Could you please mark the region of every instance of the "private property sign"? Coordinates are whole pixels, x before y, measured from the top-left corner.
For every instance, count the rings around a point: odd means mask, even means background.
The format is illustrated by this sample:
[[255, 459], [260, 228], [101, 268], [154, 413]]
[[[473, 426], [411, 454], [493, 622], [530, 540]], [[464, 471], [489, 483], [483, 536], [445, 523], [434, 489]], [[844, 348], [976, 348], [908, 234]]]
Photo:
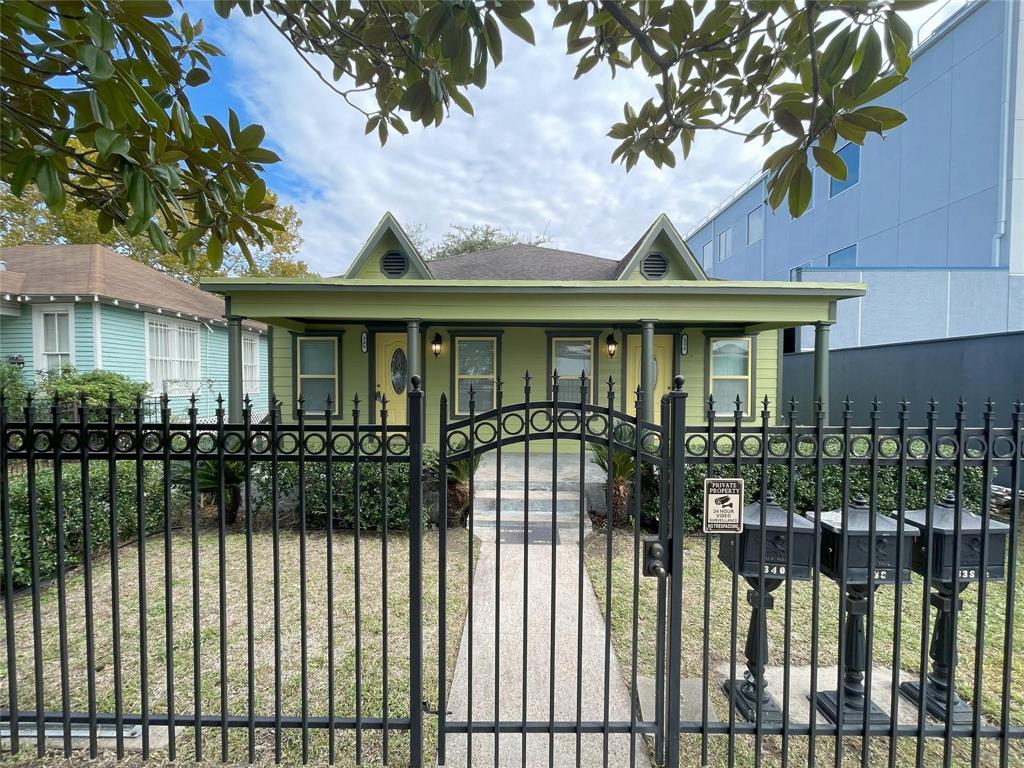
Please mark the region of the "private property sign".
[[740, 534], [743, 529], [743, 512], [744, 482], [742, 478], [706, 478], [704, 486], [704, 524], [703, 528], [705, 533], [721, 533]]

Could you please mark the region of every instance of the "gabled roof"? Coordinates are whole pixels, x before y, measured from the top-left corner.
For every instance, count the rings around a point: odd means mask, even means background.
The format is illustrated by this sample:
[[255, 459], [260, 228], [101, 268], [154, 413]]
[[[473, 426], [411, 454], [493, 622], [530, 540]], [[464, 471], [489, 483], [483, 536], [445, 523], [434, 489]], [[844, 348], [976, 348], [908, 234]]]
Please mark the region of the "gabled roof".
[[429, 262], [430, 271], [435, 278], [458, 280], [613, 280], [619, 265], [616, 261], [580, 253], [524, 244], [514, 244], [508, 246], [462, 254]]
[[693, 280], [708, 280], [707, 275], [686, 244], [666, 214], [661, 213], [620, 262], [615, 278], [621, 278], [630, 272], [634, 267], [637, 260], [648, 253], [660, 235], [664, 234], [674, 247], [683, 265], [691, 275]]
[[[0, 249], [0, 256], [6, 263], [8, 271], [0, 272], [0, 292], [20, 296], [68, 296], [95, 297], [169, 311], [206, 319], [222, 319], [225, 315], [225, 304], [223, 299], [100, 245], [25, 245]], [[262, 324], [246, 323], [255, 328], [265, 328]]]
[[391, 212], [386, 212], [358, 253], [343, 277], [355, 279], [363, 266], [373, 253], [383, 237], [389, 232], [396, 238], [408, 257], [410, 268], [419, 272], [422, 278], [430, 279], [431, 273], [424, 260], [411, 240]]

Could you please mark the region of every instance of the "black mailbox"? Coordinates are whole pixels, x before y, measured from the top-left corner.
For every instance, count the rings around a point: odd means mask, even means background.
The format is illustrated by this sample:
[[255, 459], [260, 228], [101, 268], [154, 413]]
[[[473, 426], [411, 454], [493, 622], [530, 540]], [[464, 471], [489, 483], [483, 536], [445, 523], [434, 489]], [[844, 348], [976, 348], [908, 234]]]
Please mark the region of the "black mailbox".
[[[843, 509], [827, 511], [820, 514], [821, 528], [821, 573], [839, 582], [845, 574], [847, 584], [867, 585], [871, 574], [871, 512], [866, 498], [858, 494], [847, 506], [845, 562], [843, 543]], [[875, 519], [873, 582], [877, 584], [894, 584], [898, 579], [905, 583], [911, 579], [910, 563], [912, 552], [913, 539], [917, 534], [917, 528], [904, 525], [904, 541], [902, 547], [898, 546], [898, 525], [896, 519], [876, 514]], [[813, 519], [817, 513], [810, 511], [807, 515]], [[899, 549], [901, 562], [896, 560]]]
[[[762, 724], [782, 723], [782, 712], [768, 691], [764, 675], [768, 649], [766, 612], [773, 607], [772, 591], [788, 579], [807, 580], [811, 575], [814, 527], [805, 518], [782, 509], [769, 492], [763, 504], [756, 502], [745, 506], [743, 512], [744, 531], [740, 534], [721, 534], [718, 557], [731, 570], [744, 577], [750, 587], [746, 596], [752, 610], [745, 645], [746, 670], [742, 679], [723, 680], [722, 688], [735, 710], [749, 722], [756, 722], [759, 714]], [[763, 536], [764, 558], [760, 555]], [[764, 592], [759, 591], [763, 576]]]
[[[788, 577], [797, 580], [805, 580], [810, 578], [813, 559], [813, 525], [800, 515], [791, 515], [775, 502], [773, 495], [769, 493], [765, 503], [763, 532], [761, 504], [757, 502], [744, 506], [743, 515], [744, 533], [736, 535], [722, 535], [719, 547], [719, 558], [731, 571], [736, 566], [736, 548], [739, 547], [739, 575], [749, 579], [757, 579], [763, 572], [766, 579], [786, 580], [789, 567]], [[792, 521], [792, 543], [787, 567], [787, 532], [790, 520]], [[765, 552], [763, 566], [761, 559], [761, 535], [765, 536]]]
[[[973, 709], [954, 689], [950, 692], [950, 671], [956, 663], [955, 629], [953, 618], [954, 608], [960, 609], [962, 602], [959, 595], [973, 582], [981, 579], [983, 572], [987, 579], [1002, 580], [1005, 576], [1004, 562], [1008, 525], [989, 518], [987, 543], [984, 536], [985, 519], [965, 509], [959, 511], [959, 547], [957, 540], [957, 503], [955, 495], [949, 494], [932, 506], [930, 516], [927, 510], [907, 511], [905, 521], [919, 530], [919, 536], [912, 560], [912, 570], [923, 576], [931, 575], [933, 591], [928, 599], [938, 612], [929, 649], [933, 669], [925, 676], [924, 707], [928, 713], [939, 720], [965, 726], [973, 721]], [[922, 699], [921, 681], [908, 681], [900, 685], [900, 691], [920, 708]], [[929, 530], [932, 538], [930, 551], [928, 545]]]
[[909, 581], [911, 577], [910, 562], [916, 528], [905, 525], [902, 546], [899, 540], [899, 525], [891, 518], [872, 513], [866, 497], [858, 494], [847, 504], [844, 524], [844, 509], [816, 513], [811, 510], [808, 517], [820, 519], [821, 529], [821, 572], [841, 584], [845, 578], [846, 590], [844, 676], [842, 690], [824, 691], [818, 693], [814, 704], [831, 723], [840, 723], [840, 710], [845, 723], [862, 724], [867, 716], [868, 724], [886, 724], [889, 717], [865, 695], [864, 681], [867, 664], [867, 648], [865, 623], [871, 587]]
[[[953, 582], [956, 521], [956, 499], [953, 494], [949, 494], [933, 505], [931, 517], [932, 544], [931, 555], [931, 577], [941, 582]], [[959, 582], [972, 582], [980, 579], [983, 524], [983, 517], [962, 508], [960, 518]], [[1009, 525], [990, 519], [986, 556], [987, 564], [987, 578], [1000, 579], [1005, 577], [1004, 565], [1006, 542]], [[928, 510], [906, 511], [905, 521], [919, 530], [921, 534], [913, 553], [912, 569], [921, 576], [925, 575], [928, 560], [927, 543]]]

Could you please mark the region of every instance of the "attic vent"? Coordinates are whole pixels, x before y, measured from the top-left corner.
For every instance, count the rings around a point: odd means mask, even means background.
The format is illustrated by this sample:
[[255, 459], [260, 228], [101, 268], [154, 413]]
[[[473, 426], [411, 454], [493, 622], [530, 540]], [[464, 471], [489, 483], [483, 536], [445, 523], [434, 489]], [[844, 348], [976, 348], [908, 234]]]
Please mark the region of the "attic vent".
[[659, 253], [650, 253], [643, 258], [640, 269], [643, 276], [649, 279], [659, 279], [665, 276], [668, 270], [668, 262], [665, 256]]
[[403, 276], [408, 271], [408, 259], [405, 254], [397, 251], [391, 251], [384, 254], [381, 259], [381, 272], [389, 278], [395, 278]]

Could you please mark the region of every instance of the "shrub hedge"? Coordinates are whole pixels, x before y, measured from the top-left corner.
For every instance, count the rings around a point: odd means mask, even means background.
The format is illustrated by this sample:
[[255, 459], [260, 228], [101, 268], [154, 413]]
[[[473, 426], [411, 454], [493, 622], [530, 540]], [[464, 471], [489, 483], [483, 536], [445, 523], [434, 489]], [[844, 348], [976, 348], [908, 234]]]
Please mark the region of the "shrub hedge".
[[[17, 589], [31, 584], [30, 522], [28, 496], [29, 491], [28, 474], [8, 475], [8, 490], [13, 583]], [[35, 473], [36, 504], [40, 577], [45, 579], [57, 576], [57, 534], [55, 497], [56, 481], [54, 470], [49, 466], [38, 466]], [[71, 568], [81, 563], [85, 552], [81, 464], [68, 462], [61, 469], [61, 486], [63, 493], [65, 545], [64, 549], [65, 567]], [[108, 463], [101, 461], [89, 462], [89, 490], [91, 535], [94, 554], [109, 550], [111, 517], [110, 510]], [[118, 536], [122, 542], [138, 535], [138, 520], [135, 465], [131, 462], [124, 462], [117, 465], [115, 499]], [[147, 463], [144, 470], [144, 493], [143, 506], [146, 531], [161, 529], [164, 523], [162, 468], [157, 464]], [[0, 561], [0, 585], [6, 584], [6, 574]]]

